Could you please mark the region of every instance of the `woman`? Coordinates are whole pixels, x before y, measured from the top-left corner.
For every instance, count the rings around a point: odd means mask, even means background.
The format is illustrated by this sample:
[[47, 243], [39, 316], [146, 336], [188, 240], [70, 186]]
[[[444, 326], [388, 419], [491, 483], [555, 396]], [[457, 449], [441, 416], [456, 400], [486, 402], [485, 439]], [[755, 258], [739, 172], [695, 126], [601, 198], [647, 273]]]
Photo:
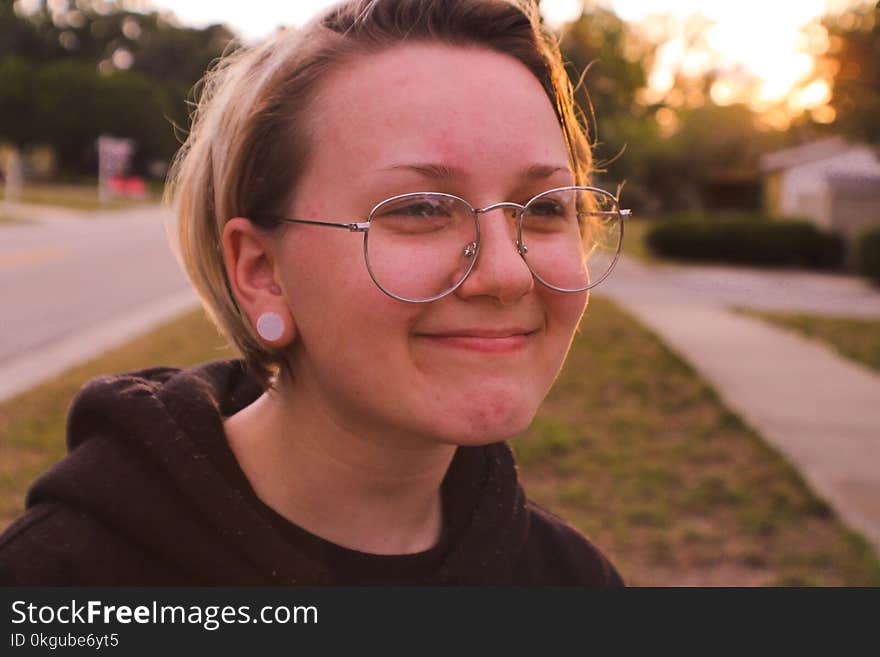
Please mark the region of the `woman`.
[[622, 219], [612, 196], [585, 186], [590, 162], [558, 55], [528, 12], [505, 0], [350, 0], [296, 33], [279, 34], [262, 47], [230, 57], [209, 76], [191, 133], [173, 172], [180, 255], [211, 317], [243, 355], [243, 360], [214, 362], [185, 371], [162, 368], [94, 380], [77, 396], [68, 421], [69, 456], [33, 485], [26, 513], [0, 538], [0, 563], [7, 581], [30, 584], [479, 584], [618, 586], [622, 579], [598, 549], [563, 521], [525, 498], [506, 439], [526, 429], [560, 369], [592, 287], [608, 274], [618, 252]]

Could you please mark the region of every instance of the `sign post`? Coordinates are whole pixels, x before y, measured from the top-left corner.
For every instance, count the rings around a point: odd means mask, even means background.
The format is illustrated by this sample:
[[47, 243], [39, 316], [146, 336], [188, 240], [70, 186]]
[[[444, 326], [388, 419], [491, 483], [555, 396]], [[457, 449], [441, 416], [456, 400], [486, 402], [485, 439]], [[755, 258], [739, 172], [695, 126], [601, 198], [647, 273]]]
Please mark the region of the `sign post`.
[[116, 138], [102, 134], [97, 140], [98, 152], [98, 167], [99, 171], [98, 190], [99, 199], [103, 202], [110, 198], [110, 181], [113, 177], [124, 175], [129, 165], [134, 149], [134, 140]]
[[4, 206], [19, 201], [22, 185], [22, 164], [19, 152], [16, 148], [12, 148], [7, 151], [4, 171], [5, 183]]

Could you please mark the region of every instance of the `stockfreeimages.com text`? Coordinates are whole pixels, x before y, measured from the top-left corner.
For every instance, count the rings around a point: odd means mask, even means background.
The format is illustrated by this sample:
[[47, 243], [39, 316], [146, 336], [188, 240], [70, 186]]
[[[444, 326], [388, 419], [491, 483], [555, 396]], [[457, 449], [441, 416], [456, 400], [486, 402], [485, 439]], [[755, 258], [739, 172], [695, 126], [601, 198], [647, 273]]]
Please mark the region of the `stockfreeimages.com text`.
[[201, 625], [205, 630], [213, 631], [225, 624], [261, 623], [266, 624], [310, 623], [318, 624], [318, 609], [314, 606], [265, 606], [253, 611], [249, 605], [208, 605], [203, 607], [198, 605], [164, 605], [154, 601], [148, 605], [109, 605], [97, 600], [91, 600], [84, 603], [73, 600], [68, 604], [56, 605], [38, 605], [19, 600], [12, 603], [13, 624], [29, 623], [34, 624], [91, 624], [95, 623], [144, 624], [186, 624]]

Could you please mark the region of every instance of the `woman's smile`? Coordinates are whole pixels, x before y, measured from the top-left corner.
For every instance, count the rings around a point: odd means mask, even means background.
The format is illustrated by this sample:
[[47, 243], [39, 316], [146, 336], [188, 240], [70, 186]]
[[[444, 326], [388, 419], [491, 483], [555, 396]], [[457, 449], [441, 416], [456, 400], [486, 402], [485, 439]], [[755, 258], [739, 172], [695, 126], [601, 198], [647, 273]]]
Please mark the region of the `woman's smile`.
[[417, 339], [439, 347], [477, 352], [489, 354], [507, 354], [516, 353], [524, 350], [532, 343], [538, 329], [533, 330], [518, 328], [468, 328], [430, 333], [415, 334]]

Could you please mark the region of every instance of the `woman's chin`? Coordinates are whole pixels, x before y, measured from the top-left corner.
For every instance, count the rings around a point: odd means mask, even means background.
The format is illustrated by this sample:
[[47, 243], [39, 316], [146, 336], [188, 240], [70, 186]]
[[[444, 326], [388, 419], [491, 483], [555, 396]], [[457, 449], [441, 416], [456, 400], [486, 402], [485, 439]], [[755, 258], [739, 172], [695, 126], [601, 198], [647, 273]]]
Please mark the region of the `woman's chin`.
[[458, 410], [442, 422], [442, 442], [463, 446], [479, 446], [508, 440], [526, 431], [530, 425], [537, 409], [521, 405], [495, 404], [488, 402], [484, 405], [478, 405]]

